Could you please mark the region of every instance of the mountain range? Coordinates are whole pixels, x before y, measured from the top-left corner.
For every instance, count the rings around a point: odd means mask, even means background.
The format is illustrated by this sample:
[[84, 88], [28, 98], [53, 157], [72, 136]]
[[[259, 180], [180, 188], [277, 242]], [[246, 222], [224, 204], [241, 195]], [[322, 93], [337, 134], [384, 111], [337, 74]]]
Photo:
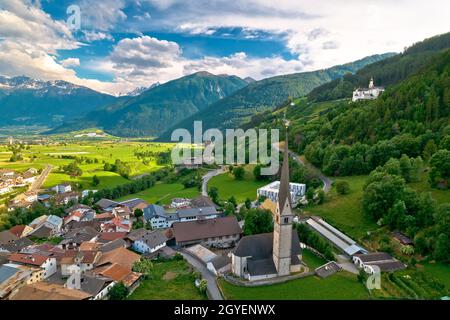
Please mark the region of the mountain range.
[[33, 125], [37, 124], [50, 126], [54, 126], [60, 124], [64, 121], [82, 116], [91, 111], [121, 100], [109, 95], [98, 92], [85, 87], [76, 85], [68, 82], [59, 80], [55, 81], [44, 81], [24, 76], [10, 77], [0, 76], [0, 115], [0, 125]]

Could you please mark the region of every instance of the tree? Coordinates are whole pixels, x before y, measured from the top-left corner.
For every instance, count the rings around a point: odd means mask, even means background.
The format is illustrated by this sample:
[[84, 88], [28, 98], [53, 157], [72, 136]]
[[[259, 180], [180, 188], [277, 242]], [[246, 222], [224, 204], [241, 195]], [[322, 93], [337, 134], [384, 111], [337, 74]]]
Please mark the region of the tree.
[[255, 209], [250, 209], [247, 213], [245, 217], [244, 230], [244, 235], [249, 235], [265, 233], [272, 232], [273, 230], [273, 221], [272, 214], [269, 210]]
[[219, 193], [217, 187], [211, 187], [208, 192], [208, 196], [212, 199], [214, 203], [218, 204], [219, 200]]
[[124, 300], [128, 295], [129, 291], [127, 287], [122, 283], [124, 282], [119, 282], [112, 287], [109, 292], [109, 299], [112, 300]]
[[437, 151], [437, 147], [434, 141], [435, 140], [429, 140], [425, 146], [424, 148], [423, 155], [425, 160], [429, 160]]
[[447, 188], [449, 185], [448, 181], [450, 177], [450, 151], [446, 150], [440, 150], [434, 154], [430, 161], [430, 165], [431, 169], [429, 175], [429, 181], [432, 186], [438, 186], [442, 188]]
[[306, 197], [308, 201], [313, 201], [315, 194], [314, 189], [312, 188], [308, 188], [306, 193]]
[[240, 166], [233, 168], [233, 174], [236, 180], [243, 180], [245, 175], [245, 171], [244, 167]]
[[135, 273], [136, 272], [143, 274], [145, 279], [150, 279], [152, 276], [153, 267], [153, 263], [148, 259], [144, 258], [142, 258], [138, 261], [134, 262], [132, 269]]
[[338, 193], [339, 194], [344, 195], [349, 193], [350, 191], [350, 184], [346, 181], [337, 181], [336, 184], [336, 190]]
[[96, 176], [98, 175], [94, 175], [93, 177], [93, 181], [92, 182], [93, 186], [98, 186], [100, 183], [100, 179]]
[[246, 209], [250, 209], [252, 204], [252, 202], [250, 198], [246, 198], [245, 203], [245, 207]]
[[137, 218], [139, 218], [143, 216], [143, 210], [138, 208], [138, 210], [137, 208], [134, 212], [134, 216]]
[[201, 281], [200, 279], [199, 285], [198, 287], [201, 293], [206, 293], [207, 287], [207, 280], [203, 279]]

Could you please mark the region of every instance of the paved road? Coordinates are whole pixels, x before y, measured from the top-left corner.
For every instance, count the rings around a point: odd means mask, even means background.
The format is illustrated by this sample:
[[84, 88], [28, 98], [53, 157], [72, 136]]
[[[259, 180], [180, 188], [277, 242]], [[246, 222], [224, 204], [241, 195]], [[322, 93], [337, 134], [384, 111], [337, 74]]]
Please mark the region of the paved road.
[[30, 187], [29, 191], [37, 192], [45, 181], [47, 177], [51, 171], [53, 167], [54, 166], [48, 165], [42, 170], [41, 174]]
[[186, 253], [182, 252], [181, 253], [183, 256], [188, 262], [190, 264], [198, 271], [202, 274], [202, 278], [206, 280], [208, 285], [207, 284], [209, 294], [211, 300], [223, 300], [223, 298], [219, 290], [216, 282], [216, 278], [206, 267], [206, 266], [190, 255]]
[[208, 190], [207, 185], [210, 179], [213, 178], [213, 177], [224, 173], [223, 167], [219, 169], [215, 170], [209, 172], [205, 175], [202, 177], [202, 195], [204, 196], [208, 196]]
[[[308, 163], [308, 165], [316, 174], [318, 178], [322, 181], [323, 185], [323, 190], [326, 194], [330, 191], [332, 182], [331, 179], [326, 176], [317, 168], [312, 165], [312, 164]], [[289, 151], [289, 155], [299, 164], [303, 166], [306, 166], [305, 162], [300, 158], [300, 156], [295, 153], [291, 151]], [[281, 151], [278, 144], [273, 145], [275, 149], [281, 152]]]

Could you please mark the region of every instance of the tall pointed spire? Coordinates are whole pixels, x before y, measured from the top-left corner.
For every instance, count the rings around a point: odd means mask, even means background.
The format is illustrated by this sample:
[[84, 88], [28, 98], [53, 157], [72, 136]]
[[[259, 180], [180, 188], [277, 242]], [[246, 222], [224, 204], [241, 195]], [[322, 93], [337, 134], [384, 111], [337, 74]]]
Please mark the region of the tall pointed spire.
[[281, 170], [280, 182], [278, 199], [280, 211], [280, 215], [281, 214], [287, 200], [291, 209], [292, 207], [289, 180], [289, 162], [288, 139], [288, 122], [286, 122], [286, 130], [285, 135], [286, 133], [284, 152], [283, 162]]

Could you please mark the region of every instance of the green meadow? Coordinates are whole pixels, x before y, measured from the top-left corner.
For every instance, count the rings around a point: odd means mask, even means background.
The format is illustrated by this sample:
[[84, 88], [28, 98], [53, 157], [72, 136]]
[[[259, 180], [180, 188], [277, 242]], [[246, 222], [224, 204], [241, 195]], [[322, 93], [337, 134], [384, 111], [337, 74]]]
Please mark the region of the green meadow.
[[279, 284], [255, 287], [250, 287], [236, 286], [229, 283], [222, 279], [218, 280], [219, 285], [227, 300], [321, 300], [361, 300], [369, 298], [368, 293], [363, 285], [357, 281], [356, 276], [343, 271], [324, 279], [314, 276], [294, 280]]
[[128, 300], [205, 300], [206, 298], [205, 294], [200, 293], [199, 289], [195, 287], [194, 282], [196, 277], [191, 266], [184, 260], [172, 260], [165, 262], [154, 262], [153, 265], [152, 274], [151, 278], [143, 281], [140, 285], [128, 298]]
[[[41, 169], [50, 164], [54, 167], [44, 184], [43, 187], [50, 187], [62, 182], [77, 183], [82, 184], [83, 188], [94, 188], [92, 184], [92, 179], [94, 175], [98, 176], [101, 184], [95, 187], [97, 189], [112, 187], [128, 182], [128, 180], [113, 172], [108, 172], [103, 170], [104, 162], [114, 163], [117, 158], [129, 164], [131, 168], [131, 177], [147, 173], [162, 168], [156, 162], [155, 158], [149, 158], [144, 162], [135, 155], [135, 151], [145, 151], [160, 152], [170, 150], [173, 144], [134, 142], [101, 142], [87, 141], [78, 143], [63, 143], [51, 145], [31, 145], [28, 150], [23, 150], [23, 160], [15, 162], [9, 162], [11, 154], [5, 146], [0, 146], [0, 168], [9, 168], [22, 171], [32, 167], [37, 169]], [[82, 176], [73, 178], [62, 172], [59, 168], [75, 161], [72, 159], [63, 159], [62, 156], [84, 157], [93, 160], [97, 159], [99, 163], [94, 163], [88, 164], [84, 163], [79, 165], [83, 172]]]
[[257, 197], [256, 193], [257, 189], [267, 184], [269, 182], [261, 181], [256, 181], [253, 175], [252, 171], [254, 166], [249, 165], [245, 167], [246, 173], [244, 179], [240, 181], [236, 180], [232, 174], [228, 172], [214, 177], [210, 180], [208, 184], [208, 188], [214, 187], [218, 188], [219, 196], [222, 200], [228, 200], [231, 196], [235, 196], [238, 203], [243, 203], [248, 198], [254, 201]]
[[158, 183], [152, 187], [141, 192], [137, 193], [118, 199], [119, 201], [123, 201], [129, 199], [140, 198], [150, 203], [156, 203], [165, 205], [171, 203], [172, 198], [194, 198], [200, 194], [200, 191], [196, 188], [185, 188], [182, 184], [178, 183], [166, 184], [162, 183]]

